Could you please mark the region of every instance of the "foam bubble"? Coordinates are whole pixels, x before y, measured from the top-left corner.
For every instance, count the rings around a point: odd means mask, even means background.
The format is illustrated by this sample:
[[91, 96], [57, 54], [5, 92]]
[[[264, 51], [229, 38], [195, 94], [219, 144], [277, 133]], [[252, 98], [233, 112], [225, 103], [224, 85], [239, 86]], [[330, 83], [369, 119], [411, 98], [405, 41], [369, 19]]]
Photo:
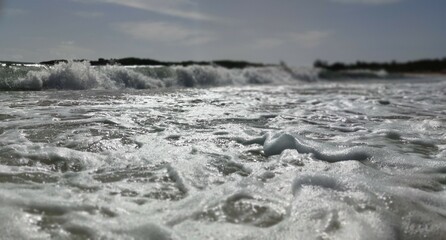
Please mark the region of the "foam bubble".
[[283, 133], [279, 132], [274, 134], [269, 133], [260, 138], [256, 138], [249, 140], [241, 141], [245, 144], [262, 143], [264, 148], [264, 152], [266, 156], [277, 155], [288, 149], [294, 149], [301, 153], [309, 153], [313, 154], [315, 158], [326, 161], [331, 162], [350, 160], [357, 160], [362, 161], [370, 158], [373, 150], [363, 147], [353, 147], [345, 148], [333, 146], [329, 144], [309, 140], [305, 138], [287, 133]]

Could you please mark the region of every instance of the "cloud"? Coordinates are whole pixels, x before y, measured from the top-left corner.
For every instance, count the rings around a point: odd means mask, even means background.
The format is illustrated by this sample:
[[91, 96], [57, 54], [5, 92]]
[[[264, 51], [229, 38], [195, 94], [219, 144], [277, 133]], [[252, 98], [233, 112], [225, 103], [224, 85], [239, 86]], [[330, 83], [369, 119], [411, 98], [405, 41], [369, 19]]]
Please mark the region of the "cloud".
[[312, 30], [314, 31], [309, 31], [301, 33], [294, 33], [288, 34], [289, 36], [290, 42], [292, 42], [306, 48], [311, 48], [319, 46], [322, 42], [326, 40], [332, 33], [329, 31], [324, 31]]
[[254, 48], [262, 48], [260, 49], [269, 48], [273, 48], [284, 44], [285, 40], [284, 39], [274, 38], [262, 38], [256, 40], [253, 45]]
[[75, 15], [80, 17], [83, 18], [91, 19], [95, 18], [99, 18], [104, 16], [104, 14], [103, 12], [89, 11], [79, 11], [74, 13]]
[[279, 34], [278, 36], [274, 37], [260, 38], [256, 40], [252, 46], [255, 48], [265, 49], [266, 48], [273, 48], [278, 47], [284, 45], [295, 45], [302, 48], [313, 48], [318, 46], [321, 44], [332, 35], [331, 31], [312, 30], [312, 31], [301, 32], [297, 33], [293, 32], [294, 33], [289, 33]]
[[188, 0], [72, 0], [74, 1], [86, 3], [98, 3], [111, 4], [123, 6], [137, 9], [156, 13], [171, 16], [180, 18], [193, 20], [212, 21], [217, 20], [212, 17], [196, 11], [190, 9], [196, 7], [196, 4]]
[[[9, 60], [20, 61], [24, 60], [24, 56], [21, 54], [4, 54], [6, 55], [1, 55], [1, 58], [0, 59], [5, 60]], [[4, 56], [6, 57], [3, 57]]]
[[24, 55], [25, 55], [29, 52], [24, 49], [18, 48], [13, 48], [7, 47], [9, 48], [0, 48], [0, 60], [11, 60], [20, 61], [24, 60]]
[[144, 40], [154, 42], [172, 44], [172, 43], [180, 45], [195, 45], [208, 43], [214, 39], [213, 34], [209, 32], [202, 30], [190, 29], [183, 26], [165, 22], [127, 22], [123, 23], [119, 23], [114, 25], [117, 30], [130, 36], [136, 39]]
[[25, 15], [29, 12], [27, 10], [15, 8], [6, 8], [4, 9], [0, 12], [0, 13], [3, 12], [6, 16], [10, 16], [14, 17], [15, 16], [20, 16]]
[[390, 4], [402, 1], [403, 0], [328, 0], [330, 1], [339, 3], [354, 4], [362, 4], [377, 5], [386, 4]]
[[49, 53], [51, 58], [58, 58], [71, 59], [86, 58], [91, 57], [94, 52], [93, 50], [89, 49], [79, 46], [73, 41], [62, 41], [57, 45], [49, 49]]

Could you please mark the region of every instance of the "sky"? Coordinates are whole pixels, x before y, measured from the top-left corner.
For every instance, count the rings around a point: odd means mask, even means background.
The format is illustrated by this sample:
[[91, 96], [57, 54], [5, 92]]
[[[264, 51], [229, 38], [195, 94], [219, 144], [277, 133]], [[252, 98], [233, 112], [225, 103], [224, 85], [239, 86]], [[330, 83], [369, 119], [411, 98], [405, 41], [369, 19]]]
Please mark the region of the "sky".
[[35, 62], [53, 59], [87, 59], [133, 57], [149, 58], [168, 61], [189, 60], [209, 60], [226, 59], [273, 63], [284, 61], [291, 65], [300, 66], [310, 65], [317, 59], [348, 62], [361, 61], [404, 61], [425, 58], [446, 58], [446, 0], [440, 0], [170, 0], [0, 0], [0, 60], [27, 61]]

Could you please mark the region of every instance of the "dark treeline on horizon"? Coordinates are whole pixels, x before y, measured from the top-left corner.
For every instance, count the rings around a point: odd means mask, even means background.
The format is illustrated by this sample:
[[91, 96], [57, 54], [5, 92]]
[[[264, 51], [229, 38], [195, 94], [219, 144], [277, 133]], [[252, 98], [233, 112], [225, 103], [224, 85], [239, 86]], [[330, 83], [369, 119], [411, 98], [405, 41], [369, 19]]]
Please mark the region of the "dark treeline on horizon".
[[[150, 59], [145, 59], [129, 57], [130, 58], [112, 59], [108, 59], [100, 58], [97, 60], [84, 60], [86, 59], [73, 60], [79, 62], [85, 61], [89, 62], [91, 65], [96, 66], [112, 65], [133, 66], [181, 66], [200, 65], [204, 66], [209, 65], [215, 65], [227, 68], [234, 68], [257, 67], [268, 66], [268, 64], [256, 63], [249, 62], [245, 61], [225, 60], [207, 61], [185, 61], [173, 62], [161, 61]], [[69, 62], [66, 60], [52, 60], [48, 61], [40, 62], [40, 64], [48, 65], [52, 65], [57, 64], [61, 62]]]
[[391, 73], [446, 73], [446, 58], [441, 59], [425, 59], [413, 61], [403, 62], [392, 61], [390, 62], [370, 62], [358, 61], [354, 63], [350, 63], [335, 62], [331, 64], [326, 61], [322, 60], [316, 60], [313, 66], [319, 68], [332, 71], [364, 70], [384, 70]]
[[[446, 57], [441, 59], [426, 59], [404, 62], [390, 61], [392, 62], [374, 62], [358, 61], [354, 63], [347, 63], [339, 62], [329, 63], [328, 61], [320, 60], [316, 60], [313, 65], [314, 67], [324, 69], [330, 71], [368, 70], [378, 71], [384, 70], [390, 73], [446, 73]], [[152, 59], [128, 57], [129, 58], [111, 59], [100, 58], [96, 60], [77, 59], [72, 61], [79, 62], [87, 61], [94, 66], [114, 65], [131, 66], [188, 66], [192, 65], [213, 66], [218, 66], [230, 69], [233, 68], [259, 67], [270, 66], [277, 66], [280, 64], [275, 64], [255, 63], [246, 61], [228, 60], [202, 61], [180, 61], [176, 62], [172, 61], [161, 61]], [[54, 60], [39, 62], [39, 64], [48, 65], [54, 65], [63, 62], [67, 63], [69, 61], [64, 59], [57, 60]], [[3, 63], [7, 65], [22, 64], [34, 64], [31, 62], [0, 61], [0, 63]], [[280, 66], [287, 65], [282, 62]]]

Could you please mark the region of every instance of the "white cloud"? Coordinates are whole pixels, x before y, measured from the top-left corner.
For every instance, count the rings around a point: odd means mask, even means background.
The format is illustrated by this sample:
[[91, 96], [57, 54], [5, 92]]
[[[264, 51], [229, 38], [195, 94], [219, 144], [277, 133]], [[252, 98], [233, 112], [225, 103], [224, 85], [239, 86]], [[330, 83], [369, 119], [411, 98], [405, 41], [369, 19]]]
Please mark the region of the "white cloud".
[[306, 48], [311, 48], [319, 46], [322, 42], [326, 40], [332, 33], [329, 31], [324, 31], [312, 30], [314, 31], [310, 31], [299, 33], [293, 33], [289, 34], [290, 42], [292, 42]]
[[329, 1], [341, 3], [358, 4], [368, 4], [372, 5], [389, 4], [394, 3], [402, 1], [403, 0], [331, 0]]
[[24, 56], [21, 54], [3, 54], [5, 55], [1, 55], [0, 58], [2, 60], [9, 60], [18, 61], [22, 61], [24, 60]]
[[74, 13], [75, 15], [80, 17], [83, 18], [91, 19], [94, 18], [99, 18], [104, 16], [104, 14], [103, 12], [91, 11], [79, 11]]
[[214, 18], [205, 14], [190, 9], [196, 6], [194, 3], [189, 0], [72, 0], [74, 1], [88, 3], [102, 3], [118, 5], [148, 11], [170, 16], [182, 18], [186, 19], [197, 20], [214, 21]]
[[2, 48], [4, 49], [0, 49], [0, 60], [9, 60], [20, 61], [27, 60], [23, 57], [29, 52], [24, 49], [18, 48]]
[[256, 48], [264, 49], [265, 48], [272, 48], [277, 47], [285, 43], [284, 39], [274, 38], [260, 38], [262, 39], [257, 39], [254, 43], [253, 47]]
[[119, 31], [129, 35], [136, 39], [151, 41], [152, 42], [165, 43], [169, 44], [172, 43], [180, 45], [195, 45], [208, 43], [214, 39], [211, 33], [206, 31], [186, 28], [186, 27], [170, 23], [164, 22], [127, 22], [123, 23], [115, 24], [115, 28]]
[[49, 49], [50, 58], [55, 58], [72, 59], [87, 58], [92, 57], [94, 51], [77, 45], [74, 41], [64, 41]]
[[15, 8], [7, 8], [2, 10], [1, 9], [0, 13], [4, 13], [7, 16], [20, 16], [25, 15], [29, 12], [26, 10]]
[[315, 30], [311, 31], [295, 33], [289, 33], [281, 34], [275, 37], [261, 38], [257, 39], [252, 46], [255, 48], [265, 49], [266, 48], [273, 48], [285, 45], [294, 45], [303, 48], [313, 48], [318, 46], [321, 44], [332, 35], [332, 31], [324, 31]]

